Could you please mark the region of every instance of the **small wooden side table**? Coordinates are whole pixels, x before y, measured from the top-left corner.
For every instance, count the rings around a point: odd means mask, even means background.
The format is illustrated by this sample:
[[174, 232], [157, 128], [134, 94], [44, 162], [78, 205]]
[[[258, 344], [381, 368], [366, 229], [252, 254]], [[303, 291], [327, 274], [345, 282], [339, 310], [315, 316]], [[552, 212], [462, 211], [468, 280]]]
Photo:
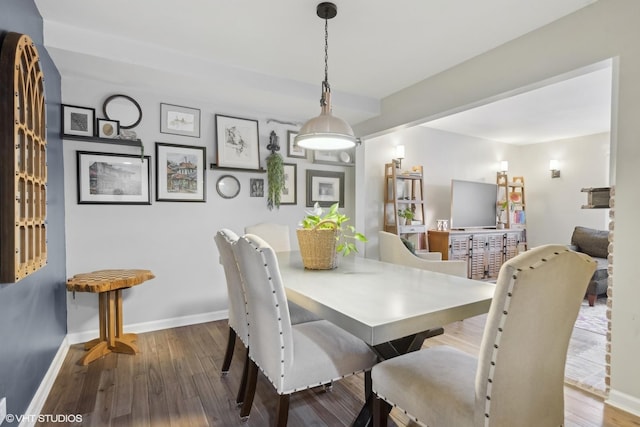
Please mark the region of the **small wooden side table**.
[[136, 344], [137, 334], [131, 333], [123, 334], [122, 289], [138, 285], [155, 277], [150, 270], [101, 270], [93, 272], [75, 275], [66, 282], [67, 291], [80, 292], [90, 292], [99, 294], [99, 337], [85, 343], [84, 348], [88, 351], [79, 361], [79, 365], [86, 365], [103, 356], [112, 352], [131, 354], [135, 354], [139, 351]]

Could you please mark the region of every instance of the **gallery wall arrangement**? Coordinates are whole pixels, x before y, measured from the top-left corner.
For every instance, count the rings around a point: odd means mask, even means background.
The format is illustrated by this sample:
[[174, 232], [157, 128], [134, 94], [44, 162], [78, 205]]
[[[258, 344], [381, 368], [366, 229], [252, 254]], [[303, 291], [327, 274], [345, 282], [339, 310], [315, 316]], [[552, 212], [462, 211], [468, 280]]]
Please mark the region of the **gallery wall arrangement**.
[[[65, 139], [140, 147], [140, 154], [123, 154], [83, 150], [76, 152], [77, 170], [77, 204], [94, 204], [151, 205], [151, 193], [155, 192], [155, 202], [207, 202], [207, 149], [204, 145], [171, 142], [172, 136], [201, 139], [202, 115], [201, 108], [164, 102], [159, 103], [160, 134], [167, 134], [168, 140], [155, 142], [154, 160], [144, 152], [144, 145], [134, 129], [141, 123], [143, 115], [142, 107], [134, 98], [125, 94], [107, 95], [100, 112], [95, 106], [62, 104], [61, 137]], [[272, 154], [265, 159], [261, 159], [259, 120], [214, 113], [215, 129], [210, 169], [222, 172], [216, 179], [214, 190], [223, 199], [232, 199], [240, 195], [243, 184], [248, 186], [248, 198], [266, 198], [267, 209], [278, 208], [282, 205], [298, 205], [298, 165], [300, 161], [307, 161], [313, 164], [339, 166], [354, 166], [355, 149], [343, 151], [328, 151], [306, 150], [295, 143], [296, 130], [286, 129], [281, 132], [286, 144], [280, 155], [280, 136], [271, 129], [267, 148]], [[326, 207], [336, 202], [344, 207], [344, 172], [307, 170], [303, 191], [306, 191], [305, 204], [311, 207], [316, 201]], [[238, 179], [237, 173], [266, 173], [266, 178], [250, 177], [247, 184]], [[277, 175], [270, 169], [275, 162], [279, 165]], [[296, 161], [285, 162], [283, 156]]]

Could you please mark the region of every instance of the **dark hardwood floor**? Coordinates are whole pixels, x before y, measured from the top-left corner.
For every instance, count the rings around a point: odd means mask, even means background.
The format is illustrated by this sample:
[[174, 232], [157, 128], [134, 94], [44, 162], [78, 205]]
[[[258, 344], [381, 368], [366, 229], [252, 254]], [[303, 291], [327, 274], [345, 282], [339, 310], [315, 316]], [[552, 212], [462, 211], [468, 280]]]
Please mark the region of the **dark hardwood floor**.
[[[226, 320], [140, 334], [138, 341], [141, 352], [135, 356], [111, 354], [84, 367], [76, 364], [84, 352], [81, 344], [71, 346], [41, 414], [82, 414], [82, 423], [69, 425], [96, 426], [248, 426], [268, 426], [273, 424], [277, 395], [269, 383], [260, 375], [251, 416], [245, 424], [240, 421], [235, 399], [240, 380], [245, 351], [241, 344], [237, 344], [229, 375], [221, 377], [220, 372], [227, 336]], [[297, 393], [292, 396], [290, 404], [289, 426], [349, 426], [363, 403], [363, 375], [357, 375], [335, 383], [331, 391], [326, 392], [319, 388]], [[600, 398], [569, 387], [565, 387], [566, 427], [626, 426], [640, 426], [640, 420], [620, 411], [604, 406]], [[448, 343], [471, 353], [477, 353], [485, 316], [481, 316], [446, 326], [444, 335], [429, 339], [425, 346]], [[399, 411], [393, 410], [390, 425], [413, 425]], [[60, 426], [64, 423], [39, 423], [38, 426]]]

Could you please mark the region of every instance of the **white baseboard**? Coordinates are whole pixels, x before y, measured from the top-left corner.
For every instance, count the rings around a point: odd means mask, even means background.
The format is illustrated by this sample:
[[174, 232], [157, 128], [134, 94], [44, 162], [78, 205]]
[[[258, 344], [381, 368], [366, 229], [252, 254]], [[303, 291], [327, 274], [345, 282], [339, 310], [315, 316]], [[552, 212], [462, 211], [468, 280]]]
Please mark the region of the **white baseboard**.
[[624, 411], [632, 414], [635, 416], [640, 417], [640, 400], [636, 397], [614, 390], [610, 390], [609, 397], [605, 402], [608, 405], [615, 407]]
[[[44, 377], [40, 384], [25, 413], [31, 415], [40, 414], [52, 387], [62, 366], [68, 351], [70, 344], [67, 336], [65, 336]], [[30, 427], [35, 425], [36, 419], [28, 420], [26, 418], [20, 423], [20, 427]]]
[[[126, 324], [124, 328], [125, 332], [142, 333], [202, 323], [220, 320], [228, 318], [228, 309], [215, 312], [211, 312], [185, 316], [146, 322], [131, 324]], [[86, 342], [94, 338], [99, 335], [98, 329], [67, 334], [69, 345]]]

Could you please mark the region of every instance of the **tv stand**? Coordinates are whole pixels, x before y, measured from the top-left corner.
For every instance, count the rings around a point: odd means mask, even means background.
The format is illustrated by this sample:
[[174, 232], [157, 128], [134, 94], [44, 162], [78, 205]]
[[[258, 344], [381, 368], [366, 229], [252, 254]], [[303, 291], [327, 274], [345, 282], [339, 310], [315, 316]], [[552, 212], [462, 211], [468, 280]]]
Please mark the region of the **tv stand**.
[[444, 231], [428, 230], [428, 246], [430, 250], [440, 252], [443, 260], [463, 260], [467, 262], [467, 276], [472, 279], [483, 280], [496, 279], [502, 264], [522, 251], [526, 249], [526, 229], [453, 229]]

